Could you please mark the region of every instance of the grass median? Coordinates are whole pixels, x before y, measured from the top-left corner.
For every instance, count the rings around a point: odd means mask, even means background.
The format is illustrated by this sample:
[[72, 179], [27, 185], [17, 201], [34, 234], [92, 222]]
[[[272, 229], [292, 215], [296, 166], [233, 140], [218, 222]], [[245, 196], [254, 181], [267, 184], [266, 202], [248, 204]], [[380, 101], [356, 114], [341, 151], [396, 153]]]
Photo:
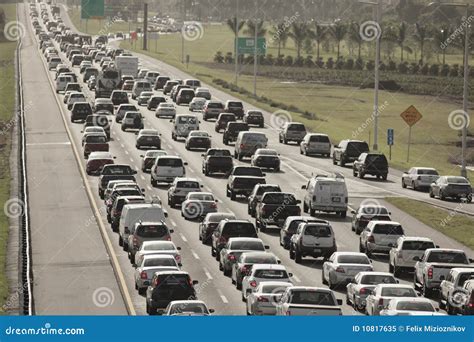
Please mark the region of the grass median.
[[[12, 129], [15, 123], [13, 117], [15, 105], [15, 92], [16, 86], [14, 56], [15, 56], [16, 42], [5, 40], [0, 40], [0, 97], [1, 101], [0, 106], [0, 203], [2, 203], [2, 210], [0, 210], [0, 313], [4, 312], [3, 305], [8, 295], [9, 288], [5, 271], [9, 224], [9, 219], [3, 209], [5, 203], [10, 197], [11, 178], [10, 177], [10, 155], [11, 149]], [[1, 7], [5, 11], [6, 23], [16, 19], [16, 4], [1, 5]]]
[[[418, 201], [405, 198], [392, 197], [383, 199], [386, 201], [397, 207], [399, 209], [427, 225], [439, 231], [445, 235], [463, 244], [472, 249], [474, 249], [474, 236], [473, 232], [474, 222], [474, 218], [451, 211], [437, 208], [428, 204], [422, 203]], [[459, 208], [462, 209], [463, 204], [459, 203]]]

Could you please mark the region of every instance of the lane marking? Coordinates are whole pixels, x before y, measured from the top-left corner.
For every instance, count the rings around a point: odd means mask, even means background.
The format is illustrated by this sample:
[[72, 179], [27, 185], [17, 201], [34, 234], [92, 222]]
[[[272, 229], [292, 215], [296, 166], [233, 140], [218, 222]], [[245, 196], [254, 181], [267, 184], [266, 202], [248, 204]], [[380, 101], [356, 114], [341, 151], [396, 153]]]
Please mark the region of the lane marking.
[[190, 250], [193, 255], [194, 258], [198, 260], [200, 259], [200, 258], [197, 253], [193, 250], [192, 249]]
[[220, 289], [217, 289], [217, 291], [222, 301], [226, 304], [228, 303], [228, 300], [227, 299], [223, 294]]
[[124, 150], [124, 153], [127, 155], [130, 153], [126, 150]]
[[171, 222], [172, 226], [176, 227], [177, 226], [176, 222], [172, 219], [170, 219], [170, 224]]
[[208, 270], [207, 268], [203, 268], [204, 272], [205, 273], [207, 278], [210, 280], [214, 279], [213, 278], [211, 274]]
[[295, 275], [294, 274], [292, 278], [296, 281], [296, 282], [301, 283], [301, 280], [299, 279], [300, 278]]
[[188, 241], [186, 237], [181, 233], [179, 233], [180, 236], [183, 241], [186, 242]]
[[140, 177], [144, 182], [146, 180], [144, 175], [142, 174], [141, 173]]

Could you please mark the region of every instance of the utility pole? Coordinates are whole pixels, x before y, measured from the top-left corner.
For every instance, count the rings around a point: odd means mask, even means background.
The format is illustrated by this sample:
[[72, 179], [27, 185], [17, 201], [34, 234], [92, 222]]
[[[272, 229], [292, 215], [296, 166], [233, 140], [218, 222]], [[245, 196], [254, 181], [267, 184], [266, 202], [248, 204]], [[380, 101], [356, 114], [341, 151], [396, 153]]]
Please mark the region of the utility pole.
[[255, 97], [257, 94], [257, 73], [258, 55], [257, 51], [258, 29], [258, 20], [259, 19], [255, 18], [255, 22], [254, 49], [254, 78], [253, 82], [254, 89], [253, 91]]
[[144, 11], [143, 30], [143, 50], [147, 50], [148, 36], [148, 4], [146, 3], [144, 3]]
[[235, 24], [235, 43], [234, 41], [235, 47], [234, 57], [235, 61], [235, 85], [237, 85], [238, 81], [238, 70], [239, 66], [238, 55], [239, 57], [238, 48], [239, 26], [238, 20], [239, 8], [239, 0], [236, 0], [236, 5]]
[[186, 11], [186, 2], [187, 1], [183, 0], [182, 15], [182, 26], [183, 24], [181, 31], [181, 63], [184, 64], [184, 43], [185, 45], [184, 38], [185, 27]]
[[[376, 43], [375, 69], [374, 102], [374, 139], [373, 150], [376, 151], [378, 150], [378, 128], [379, 106], [379, 75], [380, 53], [380, 39], [381, 35], [380, 32], [377, 32]], [[376, 16], [376, 21], [379, 26], [380, 24], [380, 0], [379, 0], [375, 6]]]
[[461, 176], [468, 178], [467, 177], [466, 160], [467, 138], [467, 127], [469, 122], [468, 105], [468, 95], [469, 85], [468, 81], [469, 75], [469, 55], [470, 47], [469, 42], [470, 26], [468, 22], [469, 18], [469, 4], [466, 4], [466, 11], [465, 18], [466, 22], [465, 29], [464, 64], [464, 74], [463, 97], [463, 115], [465, 115], [464, 120], [464, 125], [462, 129], [462, 140], [461, 147], [462, 151], [461, 153], [462, 157], [461, 166]]

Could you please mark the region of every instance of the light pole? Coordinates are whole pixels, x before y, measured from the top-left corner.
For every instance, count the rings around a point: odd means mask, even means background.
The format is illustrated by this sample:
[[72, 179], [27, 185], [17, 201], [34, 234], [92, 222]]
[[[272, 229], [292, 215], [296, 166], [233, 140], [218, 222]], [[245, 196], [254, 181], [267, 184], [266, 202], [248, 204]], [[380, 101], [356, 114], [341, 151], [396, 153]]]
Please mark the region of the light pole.
[[239, 27], [238, 19], [239, 9], [239, 0], [236, 0], [236, 6], [235, 25], [235, 43], [234, 41], [235, 47], [234, 57], [235, 61], [235, 85], [237, 85], [238, 81], [238, 67], [239, 63], [238, 58], [239, 54], [238, 53], [238, 47]]
[[448, 6], [465, 7], [465, 21], [466, 25], [464, 25], [465, 34], [464, 51], [464, 67], [463, 100], [463, 115], [465, 115], [464, 120], [464, 124], [462, 128], [461, 155], [461, 176], [468, 178], [467, 177], [466, 160], [467, 138], [467, 127], [469, 122], [468, 105], [468, 96], [469, 86], [468, 82], [469, 74], [469, 53], [470, 49], [469, 40], [469, 10], [470, 5], [467, 3], [451, 3], [433, 2], [428, 4], [428, 6], [439, 5], [444, 6]]
[[[379, 82], [380, 74], [379, 76], [380, 53], [380, 42], [381, 32], [378, 32], [377, 28], [376, 37], [376, 53], [375, 57], [374, 78], [374, 106], [373, 110], [374, 122], [374, 137], [373, 150], [376, 151], [378, 150], [378, 128], [379, 106]], [[379, 29], [381, 20], [380, 1], [374, 2], [369, 1], [359, 0], [359, 3], [368, 4], [374, 7], [375, 11], [376, 22]]]

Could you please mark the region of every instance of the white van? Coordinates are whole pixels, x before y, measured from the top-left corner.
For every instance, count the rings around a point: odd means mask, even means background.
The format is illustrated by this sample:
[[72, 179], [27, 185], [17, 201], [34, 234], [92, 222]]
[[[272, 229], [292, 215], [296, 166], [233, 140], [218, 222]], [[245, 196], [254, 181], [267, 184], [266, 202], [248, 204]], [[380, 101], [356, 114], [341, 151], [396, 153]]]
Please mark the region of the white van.
[[73, 83], [74, 81], [73, 77], [70, 75], [64, 75], [60, 74], [56, 80], [56, 93], [58, 93], [65, 90], [66, 87], [68, 83]]
[[318, 175], [314, 176], [308, 181], [307, 185], [302, 186], [302, 189], [306, 190], [303, 202], [303, 212], [309, 212], [311, 216], [315, 216], [316, 211], [329, 212], [335, 212], [344, 218], [346, 215], [348, 204], [348, 193], [344, 177], [340, 174], [336, 174], [332, 175]]
[[140, 96], [140, 94], [144, 91], [153, 91], [152, 88], [152, 86], [150, 82], [146, 80], [138, 80], [140, 81], [135, 81], [135, 82], [132, 89], [132, 99], [135, 99]]
[[196, 115], [186, 114], [179, 114], [181, 115], [176, 115], [175, 119], [169, 121], [173, 123], [172, 138], [173, 140], [177, 140], [179, 138], [187, 138], [190, 132], [194, 130], [199, 130], [199, 125], [200, 121]]
[[151, 169], [151, 185], [154, 187], [158, 185], [158, 183], [174, 183], [175, 178], [179, 178], [184, 177], [186, 173], [185, 168], [186, 163], [180, 157], [176, 156], [169, 156], [160, 156], [156, 159], [155, 163]]
[[122, 210], [119, 225], [119, 244], [126, 252], [128, 249], [128, 239], [137, 222], [141, 221], [146, 222], [164, 222], [168, 214], [163, 208], [161, 204], [155, 203], [135, 203], [125, 205]]
[[241, 131], [238, 135], [236, 140], [235, 145], [234, 157], [239, 160], [242, 160], [243, 157], [252, 157], [256, 150], [262, 148], [266, 148], [268, 143], [268, 139], [264, 133], [256, 132], [245, 131]]
[[153, 85], [155, 84], [156, 80], [160, 75], [160, 73], [156, 71], [148, 71], [145, 76], [146, 81], [147, 80]]
[[195, 79], [188, 79], [184, 80], [183, 84], [188, 86], [195, 90], [200, 87], [201, 87], [201, 82], [199, 80]]

